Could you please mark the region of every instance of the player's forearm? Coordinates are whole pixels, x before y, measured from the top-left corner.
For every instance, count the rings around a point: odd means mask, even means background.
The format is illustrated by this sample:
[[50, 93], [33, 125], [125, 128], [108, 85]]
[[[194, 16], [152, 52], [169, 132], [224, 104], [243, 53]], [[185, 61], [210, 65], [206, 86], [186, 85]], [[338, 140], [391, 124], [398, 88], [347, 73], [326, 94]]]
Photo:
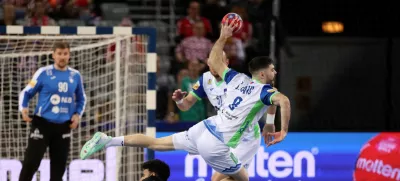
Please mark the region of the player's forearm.
[[270, 106], [269, 106], [267, 110], [267, 114], [276, 114], [277, 106], [273, 105], [272, 105]]
[[86, 105], [86, 97], [84, 96], [81, 97], [80, 95], [79, 98], [77, 100], [76, 113], [80, 115], [78, 116], [82, 116]]
[[266, 120], [266, 124], [274, 124], [276, 111], [277, 107], [274, 105], [272, 105], [268, 107], [267, 112]]
[[289, 99], [285, 98], [287, 99], [282, 99], [279, 104], [280, 104], [281, 120], [281, 130], [288, 132], [289, 122], [291, 114], [291, 108]]
[[181, 102], [179, 101], [176, 103], [177, 107], [182, 111], [186, 111], [190, 109], [191, 108], [193, 104], [192, 104], [186, 97], [182, 99]]
[[77, 102], [76, 112], [80, 115], [78, 116], [82, 116], [86, 105], [86, 100], [87, 102], [85, 91], [84, 89], [82, 75], [79, 83], [78, 82], [78, 87], [75, 93], [75, 94], [77, 98], [76, 102]]
[[30, 100], [32, 96], [24, 89], [20, 94], [19, 97], [19, 110], [22, 111], [22, 109], [27, 108], [29, 103], [29, 99]]
[[227, 40], [224, 38], [219, 38], [215, 43], [212, 49], [211, 50], [209, 58], [210, 63], [210, 67], [215, 70], [216, 69], [217, 69], [220, 64], [223, 64], [222, 60], [223, 58], [223, 49]]

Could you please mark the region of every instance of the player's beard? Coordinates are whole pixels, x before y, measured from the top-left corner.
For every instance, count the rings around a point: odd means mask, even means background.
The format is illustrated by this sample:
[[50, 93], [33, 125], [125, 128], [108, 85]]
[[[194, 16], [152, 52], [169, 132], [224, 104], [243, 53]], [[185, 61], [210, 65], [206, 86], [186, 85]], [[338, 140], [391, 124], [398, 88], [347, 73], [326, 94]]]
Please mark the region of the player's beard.
[[275, 77], [272, 79], [267, 81], [267, 84], [269, 84], [273, 86], [274, 86], [275, 78]]
[[68, 62], [65, 60], [61, 60], [56, 63], [59, 68], [62, 69], [63, 69], [67, 66]]

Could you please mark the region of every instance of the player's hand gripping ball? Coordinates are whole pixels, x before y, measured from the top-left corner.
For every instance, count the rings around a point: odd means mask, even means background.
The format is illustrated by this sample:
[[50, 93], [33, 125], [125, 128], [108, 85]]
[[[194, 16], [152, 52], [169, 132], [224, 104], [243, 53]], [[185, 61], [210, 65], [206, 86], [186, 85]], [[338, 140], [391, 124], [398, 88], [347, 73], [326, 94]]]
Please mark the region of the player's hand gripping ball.
[[236, 32], [240, 30], [242, 26], [243, 22], [242, 18], [237, 14], [235, 13], [229, 13], [227, 14], [226, 14], [223, 18], [221, 22], [223, 24], [227, 24], [225, 23], [229, 24], [233, 23], [235, 28], [234, 28], [233, 32]]

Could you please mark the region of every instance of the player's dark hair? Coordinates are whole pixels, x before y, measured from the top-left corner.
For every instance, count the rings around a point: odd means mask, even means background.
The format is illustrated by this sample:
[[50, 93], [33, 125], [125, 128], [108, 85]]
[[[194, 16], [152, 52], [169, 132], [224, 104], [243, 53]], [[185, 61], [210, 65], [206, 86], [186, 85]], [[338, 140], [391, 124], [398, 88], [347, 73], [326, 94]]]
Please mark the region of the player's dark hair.
[[249, 62], [248, 67], [250, 73], [253, 74], [262, 69], [265, 68], [269, 67], [273, 62], [272, 59], [267, 56], [259, 56], [254, 58]]
[[163, 181], [167, 181], [170, 175], [170, 169], [168, 165], [164, 162], [160, 160], [156, 159], [152, 160], [150, 160], [142, 164], [142, 168], [143, 170], [147, 169], [151, 172], [154, 172], [158, 178], [162, 179]]
[[56, 51], [56, 49], [70, 49], [70, 47], [68, 43], [66, 42], [56, 42], [53, 47], [53, 51]]

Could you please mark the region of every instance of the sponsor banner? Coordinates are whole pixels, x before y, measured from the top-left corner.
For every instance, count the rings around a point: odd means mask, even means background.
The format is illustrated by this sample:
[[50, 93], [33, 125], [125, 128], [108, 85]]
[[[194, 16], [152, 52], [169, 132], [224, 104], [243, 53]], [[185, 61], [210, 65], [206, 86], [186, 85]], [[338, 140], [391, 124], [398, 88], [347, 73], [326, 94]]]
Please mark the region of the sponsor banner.
[[[266, 148], [264, 142], [260, 147], [253, 161], [248, 168], [250, 180], [255, 181], [273, 181], [277, 180], [298, 181], [351, 181], [357, 158], [361, 148], [366, 142], [378, 133], [289, 133], [286, 139], [282, 142], [276, 145]], [[201, 181], [210, 180], [213, 170], [205, 162], [200, 155], [189, 155], [183, 151], [175, 151], [173, 152], [156, 152], [155, 156], [169, 164], [171, 168], [171, 175], [170, 180], [189, 181]], [[157, 137], [167, 136], [174, 133], [157, 133]]]
[[[351, 181], [359, 151], [362, 147], [370, 138], [374, 137], [378, 133], [289, 133], [286, 139], [282, 142], [276, 145], [266, 148], [264, 142], [258, 149], [258, 151], [253, 161], [248, 168], [250, 180], [255, 181], [273, 181], [277, 180], [298, 181]], [[176, 181], [197, 181], [210, 180], [213, 171], [199, 155], [189, 155], [183, 151], [174, 151], [170, 152], [156, 152], [155, 156], [169, 164], [171, 168], [171, 176], [169, 180]], [[106, 160], [91, 159], [87, 160], [73, 160], [68, 166], [68, 170], [64, 176], [64, 181], [71, 180], [115, 181], [117, 172], [116, 165], [116, 149], [114, 147], [106, 149]], [[10, 158], [0, 158], [0, 180], [6, 180], [17, 181], [22, 167], [21, 161]], [[40, 181], [50, 180], [50, 160], [44, 159], [39, 167], [40, 177]], [[157, 137], [167, 136], [173, 134], [172, 132], [165, 132], [161, 133], [157, 133]], [[366, 165], [367, 161], [364, 163], [357, 163], [361, 166]]]

